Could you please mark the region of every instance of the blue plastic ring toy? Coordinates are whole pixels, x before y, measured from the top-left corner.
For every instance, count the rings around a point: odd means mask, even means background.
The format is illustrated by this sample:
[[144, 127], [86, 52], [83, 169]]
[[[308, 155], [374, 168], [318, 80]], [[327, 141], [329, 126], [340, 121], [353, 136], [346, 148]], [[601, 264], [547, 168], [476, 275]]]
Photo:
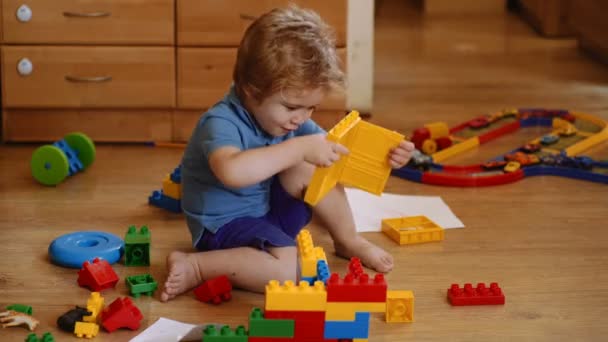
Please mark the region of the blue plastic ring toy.
[[104, 232], [94, 231], [83, 231], [63, 235], [55, 239], [49, 246], [48, 251], [51, 261], [58, 265], [71, 268], [81, 268], [83, 263], [86, 261], [92, 262], [95, 258], [106, 259], [110, 264], [117, 263], [124, 253], [124, 241], [116, 235]]

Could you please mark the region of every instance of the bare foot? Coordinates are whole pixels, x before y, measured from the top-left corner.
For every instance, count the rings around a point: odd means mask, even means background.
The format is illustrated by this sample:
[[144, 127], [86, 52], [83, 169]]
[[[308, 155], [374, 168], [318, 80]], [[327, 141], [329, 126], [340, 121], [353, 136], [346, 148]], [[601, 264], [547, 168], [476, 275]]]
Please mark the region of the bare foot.
[[337, 255], [349, 259], [352, 257], [359, 257], [362, 263], [366, 266], [376, 271], [377, 272], [386, 273], [392, 270], [393, 266], [393, 258], [389, 253], [360, 236], [358, 236], [355, 240], [346, 244], [341, 244], [337, 242], [334, 243]]
[[181, 252], [173, 251], [167, 258], [167, 263], [168, 275], [163, 287], [163, 290], [160, 298], [163, 303], [193, 288], [202, 282], [202, 275], [200, 274], [198, 265], [194, 259], [189, 254]]

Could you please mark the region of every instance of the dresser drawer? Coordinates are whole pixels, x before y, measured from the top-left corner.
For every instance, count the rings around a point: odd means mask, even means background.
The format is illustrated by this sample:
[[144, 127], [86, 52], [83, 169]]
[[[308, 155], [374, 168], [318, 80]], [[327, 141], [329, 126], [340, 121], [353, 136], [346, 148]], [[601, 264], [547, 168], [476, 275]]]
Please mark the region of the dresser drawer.
[[[52, 0], [2, 0], [4, 43], [33, 44], [44, 43], [57, 44], [67, 43], [80, 44], [103, 44], [172, 45], [174, 41], [174, 0]], [[31, 12], [31, 18], [27, 21], [20, 21], [17, 14], [26, 12], [18, 9], [22, 6], [27, 6]]]
[[[132, 107], [147, 108], [170, 108], [175, 106], [175, 64], [174, 49], [167, 47], [62, 47], [39, 46], [2, 46], [2, 68], [3, 102], [4, 107], [23, 107], [27, 108], [54, 107], [128, 108]], [[21, 76], [17, 66], [25, 57], [31, 62], [32, 72], [26, 76]]]
[[[233, 70], [236, 58], [236, 48], [178, 48], [177, 57], [178, 68], [177, 77], [178, 82], [177, 99], [178, 107], [184, 109], [206, 109], [213, 105], [223, 98], [232, 82]], [[320, 109], [345, 109], [345, 99], [344, 94], [330, 96], [321, 104]], [[346, 61], [346, 49], [340, 48], [338, 50], [341, 60]]]
[[172, 137], [172, 110], [101, 110], [93, 109], [89, 110], [73, 109], [49, 110], [25, 109], [6, 109], [3, 114], [3, 140], [17, 142], [50, 141], [56, 141], [62, 139], [67, 133], [76, 131], [86, 133], [94, 142], [132, 142], [169, 141]]
[[347, 0], [266, 0], [262, 1], [242, 0], [177, 0], [177, 32], [178, 45], [187, 46], [238, 46], [246, 29], [251, 23], [253, 19], [274, 8], [285, 6], [292, 2], [304, 8], [310, 8], [316, 10], [326, 22], [336, 29], [337, 46], [344, 46], [346, 41]]

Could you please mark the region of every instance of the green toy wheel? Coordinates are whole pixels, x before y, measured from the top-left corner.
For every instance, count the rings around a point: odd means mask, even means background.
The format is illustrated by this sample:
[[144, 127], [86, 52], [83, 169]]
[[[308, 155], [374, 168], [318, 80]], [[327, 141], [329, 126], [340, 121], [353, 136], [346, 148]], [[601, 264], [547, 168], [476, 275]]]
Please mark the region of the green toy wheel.
[[56, 185], [62, 182], [69, 175], [69, 165], [68, 160], [63, 151], [57, 147], [52, 145], [44, 145], [35, 150], [32, 156], [31, 163], [31, 171], [34, 178], [39, 182], [45, 185]]
[[95, 159], [96, 150], [93, 141], [89, 137], [82, 133], [70, 133], [63, 138], [73, 150], [74, 149], [78, 155], [77, 155], [82, 164], [84, 169], [88, 168], [92, 164]]

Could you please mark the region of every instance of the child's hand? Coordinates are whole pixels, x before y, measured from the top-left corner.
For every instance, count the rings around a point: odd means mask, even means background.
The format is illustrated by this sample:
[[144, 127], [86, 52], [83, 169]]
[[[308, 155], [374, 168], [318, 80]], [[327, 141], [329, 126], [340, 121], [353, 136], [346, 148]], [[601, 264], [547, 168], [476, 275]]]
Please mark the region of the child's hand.
[[304, 160], [317, 166], [325, 167], [329, 167], [335, 162], [339, 160], [341, 155], [344, 155], [349, 153], [348, 149], [342, 145], [327, 140], [325, 134], [315, 134], [302, 137], [303, 154]]
[[391, 167], [396, 169], [404, 166], [408, 163], [412, 156], [412, 152], [416, 149], [413, 143], [405, 140], [403, 140], [399, 145], [390, 151], [389, 156], [389, 160]]

